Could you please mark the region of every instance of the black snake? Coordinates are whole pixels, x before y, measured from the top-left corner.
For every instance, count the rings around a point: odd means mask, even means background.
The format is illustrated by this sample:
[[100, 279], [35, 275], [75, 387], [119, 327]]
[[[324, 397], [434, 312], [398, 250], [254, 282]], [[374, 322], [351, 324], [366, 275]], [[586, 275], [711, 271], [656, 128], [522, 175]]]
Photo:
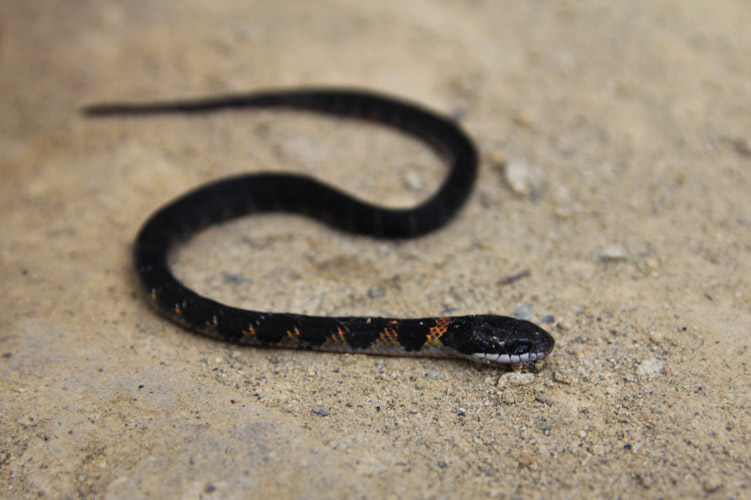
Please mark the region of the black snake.
[[220, 340], [248, 345], [390, 355], [446, 357], [460, 356], [488, 362], [519, 364], [543, 359], [553, 350], [554, 340], [547, 332], [531, 322], [495, 315], [401, 319], [374, 317], [323, 317], [277, 312], [259, 312], [232, 307], [199, 295], [178, 281], [168, 266], [168, 254], [175, 245], [204, 227], [251, 213], [281, 211], [306, 215], [348, 232], [391, 239], [416, 237], [443, 226], [465, 202], [475, 179], [478, 160], [474, 145], [457, 124], [415, 104], [368, 92], [338, 89], [301, 89], [223, 96], [194, 100], [133, 104], [100, 104], [83, 108], [86, 116], [156, 115], [170, 113], [190, 114], [249, 108], [290, 108], [371, 121], [395, 128], [426, 143], [450, 165], [449, 173], [436, 193], [421, 205], [408, 209], [388, 209], [368, 204], [310, 177], [296, 174], [258, 173], [221, 179], [199, 187], [160, 208], [142, 226], [132, 247], [135, 269], [152, 303], [168, 318], [190, 329]]

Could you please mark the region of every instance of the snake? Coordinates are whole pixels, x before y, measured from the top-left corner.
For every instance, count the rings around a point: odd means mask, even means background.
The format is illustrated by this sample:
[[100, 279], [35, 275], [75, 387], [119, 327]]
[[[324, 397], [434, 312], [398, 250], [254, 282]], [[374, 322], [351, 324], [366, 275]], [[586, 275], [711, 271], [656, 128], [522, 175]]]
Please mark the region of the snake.
[[90, 118], [169, 115], [192, 116], [225, 111], [273, 109], [294, 110], [368, 122], [395, 130], [427, 145], [450, 169], [436, 193], [415, 207], [398, 209], [372, 205], [312, 177], [295, 173], [262, 172], [237, 175], [206, 183], [160, 207], [143, 223], [132, 246], [133, 264], [148, 301], [166, 318], [192, 331], [224, 342], [271, 348], [286, 348], [379, 355], [469, 358], [484, 364], [529, 364], [543, 359], [554, 349], [554, 337], [531, 321], [493, 314], [415, 318], [321, 316], [249, 310], [224, 304], [195, 292], [176, 278], [169, 266], [169, 253], [203, 228], [252, 214], [275, 212], [301, 214], [348, 233], [395, 240], [420, 237], [443, 226], [459, 211], [469, 196], [477, 174], [479, 156], [473, 142], [456, 121], [410, 101], [372, 91], [346, 88], [309, 88], [303, 87], [173, 100], [92, 104], [81, 109]]

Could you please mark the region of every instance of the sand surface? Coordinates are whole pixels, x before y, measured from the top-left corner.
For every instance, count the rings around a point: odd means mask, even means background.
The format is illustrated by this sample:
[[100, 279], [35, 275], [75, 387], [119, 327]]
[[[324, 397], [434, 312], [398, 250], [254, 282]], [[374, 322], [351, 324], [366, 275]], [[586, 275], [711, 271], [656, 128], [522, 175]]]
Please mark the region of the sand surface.
[[[0, 45], [0, 497], [5, 498], [521, 498], [750, 498], [751, 483], [751, 6], [748, 1], [381, 1], [325, 0], [317, 2], [12, 0], [2, 3]], [[429, 196], [444, 174], [444, 165], [419, 143], [371, 125], [293, 113], [256, 112], [193, 118], [84, 120], [77, 111], [83, 104], [105, 100], [148, 100], [302, 85], [340, 85], [371, 88], [412, 99], [459, 119], [482, 151], [480, 180], [466, 207], [447, 228], [414, 242], [389, 243], [342, 234], [303, 218], [278, 215], [253, 217], [208, 230], [174, 255], [178, 275], [199, 291], [222, 301], [255, 309], [327, 314], [418, 316], [493, 312], [526, 316], [549, 327], [557, 348], [540, 372], [515, 373], [462, 361], [359, 356], [242, 348], [193, 335], [155, 315], [140, 295], [129, 261], [130, 244], [140, 224], [154, 208], [203, 181], [242, 171], [281, 170], [313, 174], [373, 202], [405, 207]], [[509, 285], [503, 279], [526, 269], [530, 275]]]

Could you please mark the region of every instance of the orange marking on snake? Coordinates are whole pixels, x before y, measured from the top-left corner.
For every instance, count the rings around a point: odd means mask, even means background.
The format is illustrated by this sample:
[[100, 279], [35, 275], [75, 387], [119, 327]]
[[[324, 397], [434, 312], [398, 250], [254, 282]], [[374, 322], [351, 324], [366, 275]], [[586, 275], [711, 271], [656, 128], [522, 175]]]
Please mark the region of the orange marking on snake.
[[391, 347], [397, 347], [400, 345], [397, 338], [397, 334], [395, 330], [390, 328], [385, 328], [380, 334], [379, 338], [374, 342], [374, 345], [383, 345]]
[[427, 339], [425, 345], [429, 347], [440, 347], [441, 344], [439, 339], [446, 333], [447, 329], [451, 322], [450, 318], [436, 318], [434, 326], [430, 328], [430, 333], [427, 334]]
[[326, 343], [333, 343], [338, 344], [347, 342], [343, 332], [341, 328], [339, 328], [336, 332], [332, 333], [326, 340]]
[[214, 327], [218, 326], [218, 319], [216, 315], [214, 315], [211, 320], [206, 321], [206, 326], [211, 327], [213, 326]]
[[297, 340], [297, 339], [301, 334], [301, 333], [297, 327], [293, 327], [295, 328], [293, 330], [289, 330], [286, 332], [289, 338], [293, 340]]
[[256, 331], [252, 324], [249, 324], [248, 326], [248, 330], [242, 330], [243, 335], [246, 336], [254, 336], [256, 335]]

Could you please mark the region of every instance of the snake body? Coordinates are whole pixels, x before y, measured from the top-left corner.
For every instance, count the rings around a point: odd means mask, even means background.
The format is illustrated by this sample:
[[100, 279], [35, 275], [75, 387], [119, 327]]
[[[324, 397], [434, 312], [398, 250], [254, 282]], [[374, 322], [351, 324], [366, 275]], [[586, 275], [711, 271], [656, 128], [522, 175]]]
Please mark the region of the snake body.
[[229, 306], [198, 294], [181, 283], [173, 274], [168, 264], [169, 250], [202, 228], [248, 214], [277, 211], [307, 215], [346, 232], [394, 239], [420, 236], [443, 226], [464, 203], [475, 180], [478, 160], [475, 146], [457, 124], [417, 105], [370, 92], [336, 89], [299, 89], [166, 102], [145, 103], [102, 104], [85, 107], [84, 113], [91, 117], [139, 115], [196, 114], [236, 109], [287, 108], [366, 120], [395, 128], [427, 144], [450, 165], [449, 173], [435, 194], [420, 205], [407, 209], [389, 209], [368, 204], [308, 176], [280, 173], [257, 173], [226, 178], [203, 185], [160, 208], [142, 226], [133, 244], [133, 258], [136, 272], [150, 300], [165, 317], [196, 332], [225, 341], [256, 346], [293, 348], [386, 355], [446, 357], [460, 356], [489, 362], [518, 364], [542, 359], [553, 350], [554, 340], [546, 331], [531, 322], [497, 315], [397, 319], [378, 317], [322, 317], [289, 313], [253, 311]]

